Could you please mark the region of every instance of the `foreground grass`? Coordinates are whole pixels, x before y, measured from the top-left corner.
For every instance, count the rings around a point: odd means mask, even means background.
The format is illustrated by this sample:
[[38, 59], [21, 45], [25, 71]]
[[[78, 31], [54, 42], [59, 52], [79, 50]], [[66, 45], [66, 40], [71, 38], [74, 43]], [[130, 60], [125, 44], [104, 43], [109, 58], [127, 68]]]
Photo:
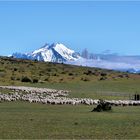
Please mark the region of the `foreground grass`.
[[[90, 111], [94, 108], [91, 106], [85, 106], [81, 105], [77, 106], [64, 105], [64, 106], [53, 105], [31, 104], [24, 102], [5, 102], [0, 104], [0, 138], [14, 139], [19, 138], [41, 139], [45, 138], [58, 139], [66, 138], [77, 139], [99, 138], [104, 139], [140, 139], [140, 118], [139, 120], [140, 112], [140, 107], [113, 107], [113, 112], [108, 112], [94, 113]], [[64, 89], [71, 90], [70, 97], [101, 99], [129, 99], [129, 95], [133, 95], [140, 92], [140, 74], [132, 74], [110, 71], [103, 69], [81, 67], [59, 64], [47, 63], [24, 60], [13, 59], [9, 58], [0, 58], [0, 85], [13, 85], [26, 86], [43, 87], [58, 89]], [[22, 78], [26, 76], [32, 81], [30, 82], [22, 82]], [[39, 81], [36, 83], [32, 82], [35, 78]], [[5, 90], [0, 92], [7, 93], [7, 90]], [[93, 73], [85, 74], [90, 71]], [[106, 80], [99, 80], [103, 78]]]
[[75, 106], [66, 105], [62, 106], [54, 105], [31, 104], [24, 102], [5, 102], [0, 104], [0, 138], [8, 138], [12, 139], [19, 138], [34, 138], [38, 139], [45, 138], [53, 138], [51, 139], [58, 138], [85, 138], [83, 139], [92, 138], [104, 138], [108, 139], [110, 138], [125, 139], [129, 139], [140, 138], [140, 118], [139, 120], [140, 112], [140, 107], [113, 107], [113, 112], [105, 112], [97, 113], [89, 112], [94, 108], [91, 106], [81, 106], [83, 105]]

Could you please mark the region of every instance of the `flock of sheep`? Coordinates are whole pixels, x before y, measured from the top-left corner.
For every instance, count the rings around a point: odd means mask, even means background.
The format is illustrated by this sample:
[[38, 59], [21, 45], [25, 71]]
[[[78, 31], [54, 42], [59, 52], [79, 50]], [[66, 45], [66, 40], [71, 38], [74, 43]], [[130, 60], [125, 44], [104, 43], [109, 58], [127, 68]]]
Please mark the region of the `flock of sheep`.
[[[80, 104], [91, 105], [98, 104], [99, 100], [95, 100], [88, 98], [69, 98], [68, 96], [69, 91], [63, 90], [59, 90], [43, 88], [30, 87], [26, 87], [20, 86], [21, 87], [15, 86], [0, 86], [0, 98], [0, 102], [7, 101], [27, 101], [31, 103], [33, 102], [37, 103], [48, 104], [61, 104], [59, 105], [67, 104], [76, 105]], [[140, 105], [140, 101], [128, 100], [106, 100], [106, 102], [108, 102], [112, 104], [112, 105], [116, 105], [116, 106], [120, 105], [124, 106], [129, 105]], [[6, 91], [5, 92], [7, 93], [1, 93], [2, 92]]]

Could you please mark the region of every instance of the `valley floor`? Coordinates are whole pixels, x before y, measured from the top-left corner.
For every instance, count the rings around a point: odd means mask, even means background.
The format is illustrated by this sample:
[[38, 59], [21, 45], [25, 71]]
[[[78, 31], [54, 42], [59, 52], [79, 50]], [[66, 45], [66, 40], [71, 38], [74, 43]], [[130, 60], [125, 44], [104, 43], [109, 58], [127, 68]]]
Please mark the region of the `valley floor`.
[[[113, 110], [109, 112], [90, 112], [93, 110], [94, 106], [79, 105], [75, 106], [71, 105], [54, 105], [35, 103], [31, 103], [23, 101], [7, 102], [0, 102], [0, 139], [28, 139], [41, 139], [45, 138], [52, 139], [83, 139], [130, 139], [140, 139], [140, 106], [117, 106], [119, 107], [113, 106]], [[0, 85], [6, 86], [22, 86], [31, 87], [48, 88], [62, 90], [66, 90], [70, 91], [68, 98], [88, 98], [95, 99], [118, 100], [126, 100], [133, 99], [135, 94], [140, 94], [140, 74], [133, 74], [125, 73], [94, 68], [80, 67], [69, 65], [58, 64], [16, 59], [4, 57], [0, 57]], [[4, 90], [1, 92], [6, 94], [10, 91]]]
[[32, 139], [41, 139], [45, 138], [52, 139], [60, 139], [64, 138], [75, 139], [89, 139], [93, 138], [110, 139], [140, 139], [140, 118], [139, 120], [140, 112], [140, 107], [113, 107], [113, 110], [110, 112], [102, 112], [98, 113], [94, 112], [91, 112], [94, 106], [88, 106], [82, 105], [74, 106], [66, 105], [62, 106], [58, 105], [45, 105], [32, 103], [32, 104], [25, 102], [5, 102], [0, 104], [0, 138], [3, 139], [9, 139], [7, 138], [14, 139], [18, 138], [25, 139], [27, 138]]

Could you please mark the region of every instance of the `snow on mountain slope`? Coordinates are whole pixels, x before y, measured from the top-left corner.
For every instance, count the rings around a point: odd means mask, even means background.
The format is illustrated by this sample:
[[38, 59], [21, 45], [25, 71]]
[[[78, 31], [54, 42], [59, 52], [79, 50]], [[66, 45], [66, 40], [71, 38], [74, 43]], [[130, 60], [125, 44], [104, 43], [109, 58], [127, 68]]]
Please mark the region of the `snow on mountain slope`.
[[44, 45], [43, 47], [30, 53], [20, 54], [22, 53], [14, 53], [12, 56], [16, 58], [19, 58], [28, 59], [41, 61], [50, 62], [58, 62], [73, 61], [77, 60], [77, 59], [81, 58], [79, 54], [77, 53], [75, 53], [75, 51], [68, 48], [64, 45], [60, 43], [54, 43], [50, 45], [48, 44]]
[[78, 53], [75, 53], [75, 51], [68, 48], [64, 45], [60, 43], [54, 43], [50, 45], [48, 44], [46, 44], [41, 48], [30, 53], [24, 53], [26, 54], [18, 53], [14, 53], [12, 56], [16, 58], [20, 58], [25, 59], [35, 60], [47, 62], [55, 62], [60, 63], [62, 62], [68, 64], [85, 66], [103, 68], [115, 70], [126, 71], [134, 73], [139, 73], [140, 71], [140, 56], [122, 56], [111, 54], [94, 54], [94, 59], [85, 59], [81, 57]]
[[74, 50], [71, 50], [66, 47], [62, 44], [56, 44], [54, 48], [54, 49], [57, 53], [58, 51], [61, 56], [62, 56], [67, 60], [76, 60], [77, 58], [73, 56], [74, 54]]

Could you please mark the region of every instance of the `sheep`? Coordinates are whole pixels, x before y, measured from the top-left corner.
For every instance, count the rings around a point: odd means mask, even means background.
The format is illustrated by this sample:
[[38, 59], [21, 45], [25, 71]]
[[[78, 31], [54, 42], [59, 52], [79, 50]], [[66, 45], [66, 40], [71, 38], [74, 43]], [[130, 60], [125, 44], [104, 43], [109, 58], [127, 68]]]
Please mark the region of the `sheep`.
[[[0, 86], [0, 88], [5, 89], [6, 89], [10, 90], [8, 94], [4, 94], [0, 93], [0, 101], [15, 101], [19, 100], [24, 101], [28, 101], [29, 103], [36, 102], [34, 103], [51, 104], [57, 104], [61, 105], [66, 104], [77, 105], [81, 104], [90, 105], [98, 104], [99, 100], [95, 100], [88, 98], [67, 98], [69, 91], [63, 90], [58, 90], [42, 88], [26, 87], [7, 86]], [[124, 100], [105, 100], [108, 102], [112, 105], [119, 106], [125, 106], [132, 105], [137, 106], [135, 105], [140, 105], [140, 101]]]

